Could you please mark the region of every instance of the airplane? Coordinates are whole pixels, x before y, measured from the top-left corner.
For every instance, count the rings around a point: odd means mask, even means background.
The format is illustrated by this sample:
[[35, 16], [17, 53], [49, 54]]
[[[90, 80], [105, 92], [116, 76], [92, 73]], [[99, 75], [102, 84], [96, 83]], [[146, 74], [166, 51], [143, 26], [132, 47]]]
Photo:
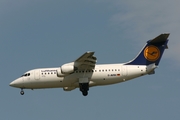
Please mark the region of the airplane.
[[81, 56], [73, 62], [68, 63], [64, 64], [60, 67], [52, 68], [43, 68], [35, 69], [28, 71], [18, 78], [10, 83], [10, 86], [22, 89], [19, 94], [24, 95], [24, 89], [34, 89], [57, 88], [63, 88], [64, 91], [69, 91], [73, 90], [77, 88], [81, 91], [83, 96], [87, 96], [90, 87], [97, 86], [101, 86], [119, 83], [127, 81], [141, 76], [155, 74], [155, 70], [158, 66], [162, 56], [165, 49], [168, 49], [168, 38], [171, 33], [164, 33], [148, 41], [136, 57], [130, 61], [125, 63], [109, 64], [97, 64], [97, 59], [94, 55], [95, 52], [90, 51], [86, 52]]

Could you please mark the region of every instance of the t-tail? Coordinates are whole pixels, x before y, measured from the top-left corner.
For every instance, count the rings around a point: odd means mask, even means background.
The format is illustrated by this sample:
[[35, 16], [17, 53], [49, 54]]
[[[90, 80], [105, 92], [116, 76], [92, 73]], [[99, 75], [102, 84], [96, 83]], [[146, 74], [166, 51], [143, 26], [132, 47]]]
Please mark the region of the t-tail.
[[168, 42], [169, 33], [164, 33], [166, 34], [162, 34], [151, 40], [147, 41], [147, 44], [145, 46], [140, 52], [137, 56], [136, 58], [131, 61], [127, 63], [125, 64], [127, 65], [146, 65], [155, 64], [157, 67], [159, 63], [163, 54], [164, 50], [168, 48], [167, 44]]

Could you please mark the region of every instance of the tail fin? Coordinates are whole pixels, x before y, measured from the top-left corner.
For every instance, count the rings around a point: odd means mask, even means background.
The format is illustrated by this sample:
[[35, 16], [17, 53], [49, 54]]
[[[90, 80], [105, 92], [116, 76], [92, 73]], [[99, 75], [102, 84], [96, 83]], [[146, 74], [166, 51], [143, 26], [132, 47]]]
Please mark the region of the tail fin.
[[162, 34], [151, 40], [147, 41], [147, 44], [145, 46], [140, 52], [136, 58], [131, 61], [125, 64], [128, 65], [148, 65], [154, 63], [156, 64], [154, 65], [158, 65], [162, 56], [163, 53], [165, 49], [168, 49], [167, 42], [168, 44], [168, 40], [167, 38], [169, 37], [169, 33], [165, 33], [167, 34]]

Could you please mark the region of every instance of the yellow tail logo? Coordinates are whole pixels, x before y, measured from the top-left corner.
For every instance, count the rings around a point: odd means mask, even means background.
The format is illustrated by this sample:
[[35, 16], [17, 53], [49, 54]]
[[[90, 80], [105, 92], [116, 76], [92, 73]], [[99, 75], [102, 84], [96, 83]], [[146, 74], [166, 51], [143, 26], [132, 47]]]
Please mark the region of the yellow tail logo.
[[144, 50], [144, 57], [149, 61], [156, 61], [160, 56], [160, 51], [156, 46], [150, 45], [151, 46], [147, 46]]

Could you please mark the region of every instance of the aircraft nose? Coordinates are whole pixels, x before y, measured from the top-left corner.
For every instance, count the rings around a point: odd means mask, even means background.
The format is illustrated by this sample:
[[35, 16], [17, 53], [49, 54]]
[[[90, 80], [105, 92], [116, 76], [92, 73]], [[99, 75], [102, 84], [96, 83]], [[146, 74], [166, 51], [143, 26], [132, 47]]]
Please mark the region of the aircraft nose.
[[22, 78], [19, 78], [15, 80], [10, 83], [9, 85], [13, 87], [22, 88], [23, 86], [23, 82]]

